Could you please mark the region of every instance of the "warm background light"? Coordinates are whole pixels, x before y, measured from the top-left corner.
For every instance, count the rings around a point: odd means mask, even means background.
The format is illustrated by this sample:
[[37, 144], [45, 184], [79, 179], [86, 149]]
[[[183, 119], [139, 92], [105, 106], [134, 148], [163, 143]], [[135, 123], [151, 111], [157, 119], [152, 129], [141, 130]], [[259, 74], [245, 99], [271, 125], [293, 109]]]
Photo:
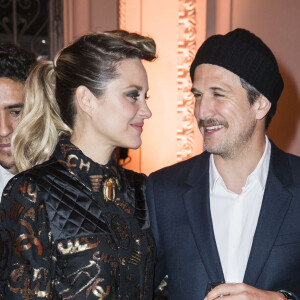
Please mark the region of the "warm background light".
[[[299, 58], [300, 38], [298, 31], [300, 27], [300, 0], [294, 0], [285, 1], [279, 0], [124, 0], [64, 0], [64, 16], [65, 44], [84, 33], [91, 31], [116, 29], [120, 27], [127, 30], [149, 35], [154, 38], [157, 44], [159, 58], [153, 63], [145, 63], [149, 76], [150, 96], [149, 105], [153, 114], [152, 118], [146, 121], [143, 134], [143, 146], [138, 150], [130, 151], [132, 161], [126, 167], [148, 174], [153, 171], [184, 158], [198, 154], [202, 151], [202, 138], [190, 114], [191, 104], [189, 100], [183, 105], [179, 105], [189, 97], [185, 90], [180, 89], [183, 81], [186, 90], [188, 77], [185, 64], [186, 56], [193, 55], [193, 41], [197, 49], [207, 36], [218, 33], [223, 34], [232, 29], [240, 27], [246, 28], [260, 36], [270, 47], [278, 59], [279, 65], [285, 81], [285, 88], [278, 106], [278, 112], [271, 124], [268, 134], [276, 144], [286, 151], [300, 155], [300, 127], [299, 123], [300, 105], [299, 101], [300, 79], [300, 62]], [[189, 141], [184, 141], [184, 130], [188, 133]], [[185, 71], [182, 77], [182, 67]]]
[[[205, 11], [205, 1], [194, 1], [154, 0], [142, 1], [130, 0], [126, 2], [124, 10], [126, 22], [123, 29], [131, 31], [136, 31], [154, 38], [157, 44], [158, 58], [154, 63], [145, 63], [149, 78], [150, 94], [149, 106], [153, 113], [152, 118], [146, 121], [143, 134], [143, 144], [140, 150], [130, 150], [129, 154], [133, 159], [126, 167], [140, 171], [147, 174], [164, 166], [172, 164], [184, 158], [192, 156], [202, 151], [202, 141], [193, 117], [193, 104], [189, 106], [189, 112], [184, 111], [185, 107], [180, 105], [186, 98], [186, 90], [179, 90], [179, 80], [189, 80], [188, 70], [191, 60], [195, 53], [197, 43], [201, 43], [200, 36], [204, 41], [205, 31], [205, 18], [200, 18], [200, 12]], [[191, 139], [187, 155], [185, 151], [185, 134], [180, 134], [181, 130], [190, 133]], [[186, 47], [179, 47], [185, 43], [189, 43], [188, 39], [195, 43], [193, 49]], [[185, 76], [179, 78], [182, 71], [178, 68], [185, 68]], [[191, 59], [186, 66], [182, 66], [189, 55]], [[191, 86], [190, 82], [184, 86], [189, 91]], [[196, 30], [196, 23], [201, 24], [198, 28], [198, 36]], [[190, 25], [189, 20], [195, 23]], [[195, 32], [189, 32], [194, 28]]]

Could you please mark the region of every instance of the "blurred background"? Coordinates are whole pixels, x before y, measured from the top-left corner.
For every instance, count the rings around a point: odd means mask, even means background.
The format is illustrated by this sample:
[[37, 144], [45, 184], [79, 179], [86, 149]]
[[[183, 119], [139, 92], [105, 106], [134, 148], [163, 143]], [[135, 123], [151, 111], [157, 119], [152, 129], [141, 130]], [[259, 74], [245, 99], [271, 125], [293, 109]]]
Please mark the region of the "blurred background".
[[40, 59], [53, 59], [57, 51], [83, 34], [90, 32], [121, 29], [137, 32], [155, 38], [158, 50], [158, 59], [153, 63], [145, 63], [149, 78], [149, 106], [153, 114], [152, 118], [145, 122], [142, 148], [135, 150], [119, 149], [120, 160], [127, 168], [148, 174], [160, 168], [186, 159], [203, 151], [202, 139], [193, 116], [193, 98], [190, 92], [191, 84], [189, 77], [189, 67], [198, 48], [207, 37], [214, 34], [222, 34], [239, 27], [247, 29], [259, 36], [272, 50], [276, 57], [285, 83], [285, 88], [278, 104], [278, 109], [267, 134], [281, 149], [300, 156], [300, 101], [299, 97], [300, 85], [300, 61], [299, 57], [300, 45], [300, 0], [294, 0], [125, 0], [0, 0], [0, 42], [13, 42], [33, 52]]

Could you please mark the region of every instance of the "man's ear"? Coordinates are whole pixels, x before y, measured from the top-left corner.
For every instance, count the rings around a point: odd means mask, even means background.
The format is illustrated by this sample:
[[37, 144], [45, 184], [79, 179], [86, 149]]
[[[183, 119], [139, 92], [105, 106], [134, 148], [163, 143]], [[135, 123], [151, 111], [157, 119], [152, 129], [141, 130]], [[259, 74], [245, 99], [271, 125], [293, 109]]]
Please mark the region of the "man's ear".
[[271, 107], [271, 103], [265, 96], [261, 95], [260, 96], [255, 102], [255, 106], [256, 104], [257, 106], [256, 118], [259, 120], [262, 119], [266, 116], [269, 111]]
[[92, 110], [93, 105], [93, 101], [95, 97], [91, 92], [86, 86], [80, 85], [82, 86], [77, 87], [76, 91], [75, 92], [75, 96], [77, 104], [81, 110], [90, 116], [92, 115], [93, 109]]

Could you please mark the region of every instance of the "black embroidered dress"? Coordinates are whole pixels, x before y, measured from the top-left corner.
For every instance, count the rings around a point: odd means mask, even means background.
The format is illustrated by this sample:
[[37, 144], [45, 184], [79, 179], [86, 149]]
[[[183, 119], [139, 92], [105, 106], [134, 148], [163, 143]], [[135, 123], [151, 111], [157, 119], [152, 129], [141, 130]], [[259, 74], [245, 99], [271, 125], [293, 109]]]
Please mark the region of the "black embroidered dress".
[[152, 299], [152, 282], [155, 245], [150, 230], [145, 201], [145, 176], [117, 167], [114, 159], [104, 166], [95, 163], [87, 157], [66, 138], [59, 142], [52, 158], [48, 161], [16, 176], [9, 183], [4, 192], [0, 210], [0, 272], [1, 294], [4, 299], [141, 299]]

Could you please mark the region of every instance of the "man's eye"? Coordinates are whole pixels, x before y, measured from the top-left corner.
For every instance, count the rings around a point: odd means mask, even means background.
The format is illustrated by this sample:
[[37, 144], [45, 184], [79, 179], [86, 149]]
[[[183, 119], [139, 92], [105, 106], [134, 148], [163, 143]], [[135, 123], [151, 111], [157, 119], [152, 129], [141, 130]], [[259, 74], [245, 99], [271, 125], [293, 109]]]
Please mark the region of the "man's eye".
[[19, 116], [21, 112], [21, 110], [14, 110], [16, 111], [11, 111], [10, 114], [15, 117]]
[[199, 93], [195, 93], [197, 94], [194, 94], [194, 98], [197, 100], [201, 100], [200, 99], [202, 96], [203, 95]]
[[217, 93], [215, 93], [214, 96], [217, 97], [224, 97], [224, 95]]

